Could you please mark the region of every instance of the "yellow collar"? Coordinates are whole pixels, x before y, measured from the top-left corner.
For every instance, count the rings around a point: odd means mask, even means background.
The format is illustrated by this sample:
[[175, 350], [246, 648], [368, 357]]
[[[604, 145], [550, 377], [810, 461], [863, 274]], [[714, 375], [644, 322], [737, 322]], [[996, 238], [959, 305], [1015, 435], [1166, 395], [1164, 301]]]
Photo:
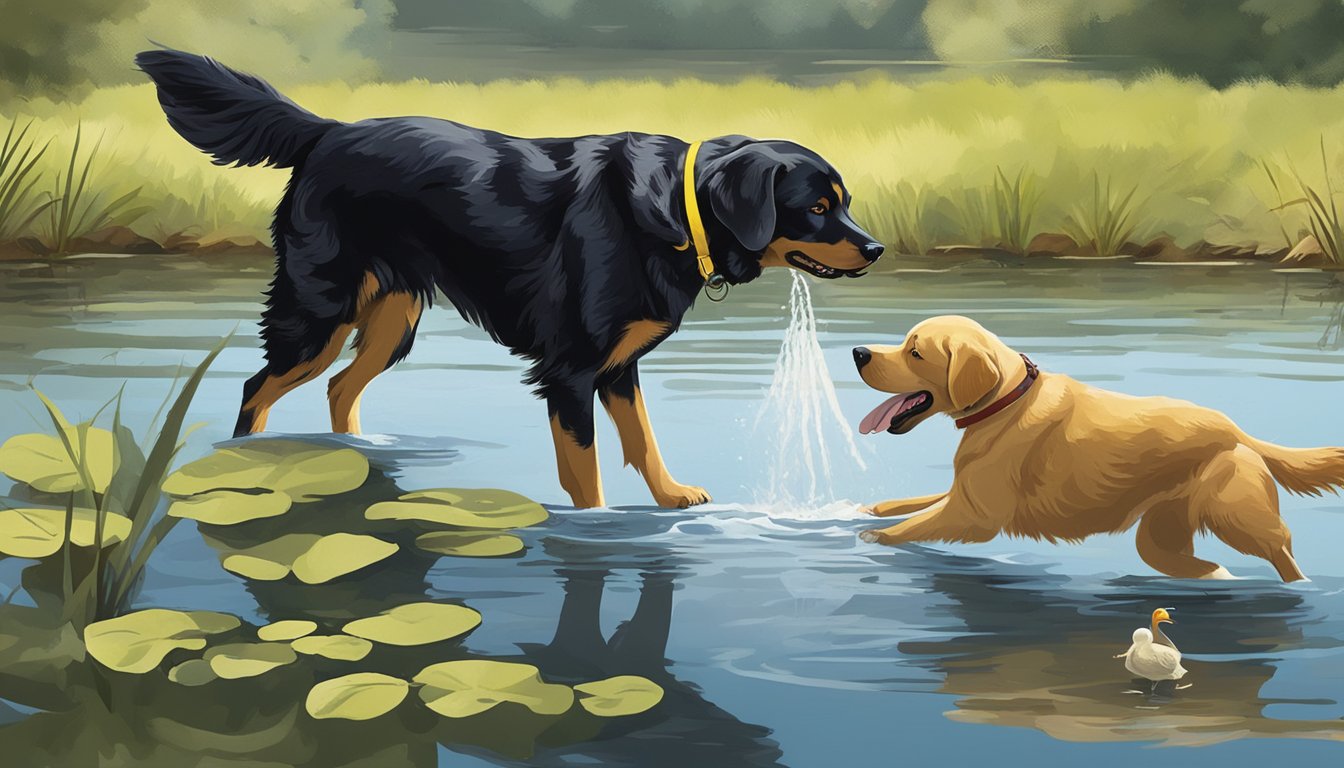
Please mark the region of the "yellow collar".
[[678, 250], [684, 250], [693, 245], [696, 255], [699, 273], [708, 286], [715, 289], [725, 287], [726, 280], [716, 272], [709, 251], [707, 239], [695, 194], [695, 161], [702, 142], [697, 141], [690, 144], [686, 154], [683, 178], [684, 202], [689, 232], [689, 241], [677, 247]]

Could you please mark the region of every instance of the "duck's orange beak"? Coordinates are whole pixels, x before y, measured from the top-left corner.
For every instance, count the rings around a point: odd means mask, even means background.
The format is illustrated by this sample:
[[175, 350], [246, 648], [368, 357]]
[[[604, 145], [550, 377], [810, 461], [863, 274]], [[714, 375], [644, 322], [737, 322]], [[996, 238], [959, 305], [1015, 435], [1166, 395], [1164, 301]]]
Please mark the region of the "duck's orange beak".
[[1152, 621], [1154, 625], [1161, 623], [1176, 623], [1171, 618], [1167, 610], [1163, 608], [1159, 608], [1154, 611], [1152, 617]]

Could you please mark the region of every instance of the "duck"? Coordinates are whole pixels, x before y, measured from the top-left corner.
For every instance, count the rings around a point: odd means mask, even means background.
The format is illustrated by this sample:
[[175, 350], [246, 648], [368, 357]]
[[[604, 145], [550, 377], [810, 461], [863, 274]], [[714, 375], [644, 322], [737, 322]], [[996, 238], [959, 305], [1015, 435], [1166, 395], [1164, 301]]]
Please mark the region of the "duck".
[[1114, 658], [1125, 658], [1125, 667], [1131, 673], [1152, 683], [1151, 694], [1160, 682], [1168, 680], [1181, 680], [1188, 672], [1181, 664], [1182, 656], [1180, 651], [1161, 629], [1161, 623], [1176, 623], [1170, 618], [1169, 609], [1159, 608], [1152, 613], [1151, 627], [1141, 627], [1133, 631], [1131, 648]]

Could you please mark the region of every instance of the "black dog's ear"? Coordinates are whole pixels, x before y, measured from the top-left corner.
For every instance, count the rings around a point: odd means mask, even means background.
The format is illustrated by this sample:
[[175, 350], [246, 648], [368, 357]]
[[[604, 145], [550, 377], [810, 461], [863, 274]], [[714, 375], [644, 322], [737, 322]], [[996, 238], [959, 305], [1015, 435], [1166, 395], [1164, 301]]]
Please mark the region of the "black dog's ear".
[[783, 159], [770, 148], [757, 144], [749, 144], [714, 160], [710, 165], [707, 176], [708, 194], [714, 215], [737, 239], [748, 251], [757, 252], [764, 250], [773, 236], [776, 224], [775, 189], [777, 174], [784, 166]]

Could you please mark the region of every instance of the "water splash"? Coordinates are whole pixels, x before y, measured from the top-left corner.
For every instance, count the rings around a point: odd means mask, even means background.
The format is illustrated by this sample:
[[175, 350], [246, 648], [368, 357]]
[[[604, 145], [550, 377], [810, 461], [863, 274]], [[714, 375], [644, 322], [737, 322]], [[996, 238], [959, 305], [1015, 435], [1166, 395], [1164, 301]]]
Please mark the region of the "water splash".
[[754, 443], [764, 446], [763, 463], [768, 469], [767, 485], [756, 493], [758, 503], [777, 513], [792, 514], [835, 507], [835, 497], [831, 483], [832, 455], [840, 455], [861, 469], [867, 469], [853, 437], [853, 431], [841, 411], [819, 342], [810, 289], [802, 274], [792, 270], [792, 286], [789, 299], [789, 322], [777, 360], [770, 387], [753, 428]]

